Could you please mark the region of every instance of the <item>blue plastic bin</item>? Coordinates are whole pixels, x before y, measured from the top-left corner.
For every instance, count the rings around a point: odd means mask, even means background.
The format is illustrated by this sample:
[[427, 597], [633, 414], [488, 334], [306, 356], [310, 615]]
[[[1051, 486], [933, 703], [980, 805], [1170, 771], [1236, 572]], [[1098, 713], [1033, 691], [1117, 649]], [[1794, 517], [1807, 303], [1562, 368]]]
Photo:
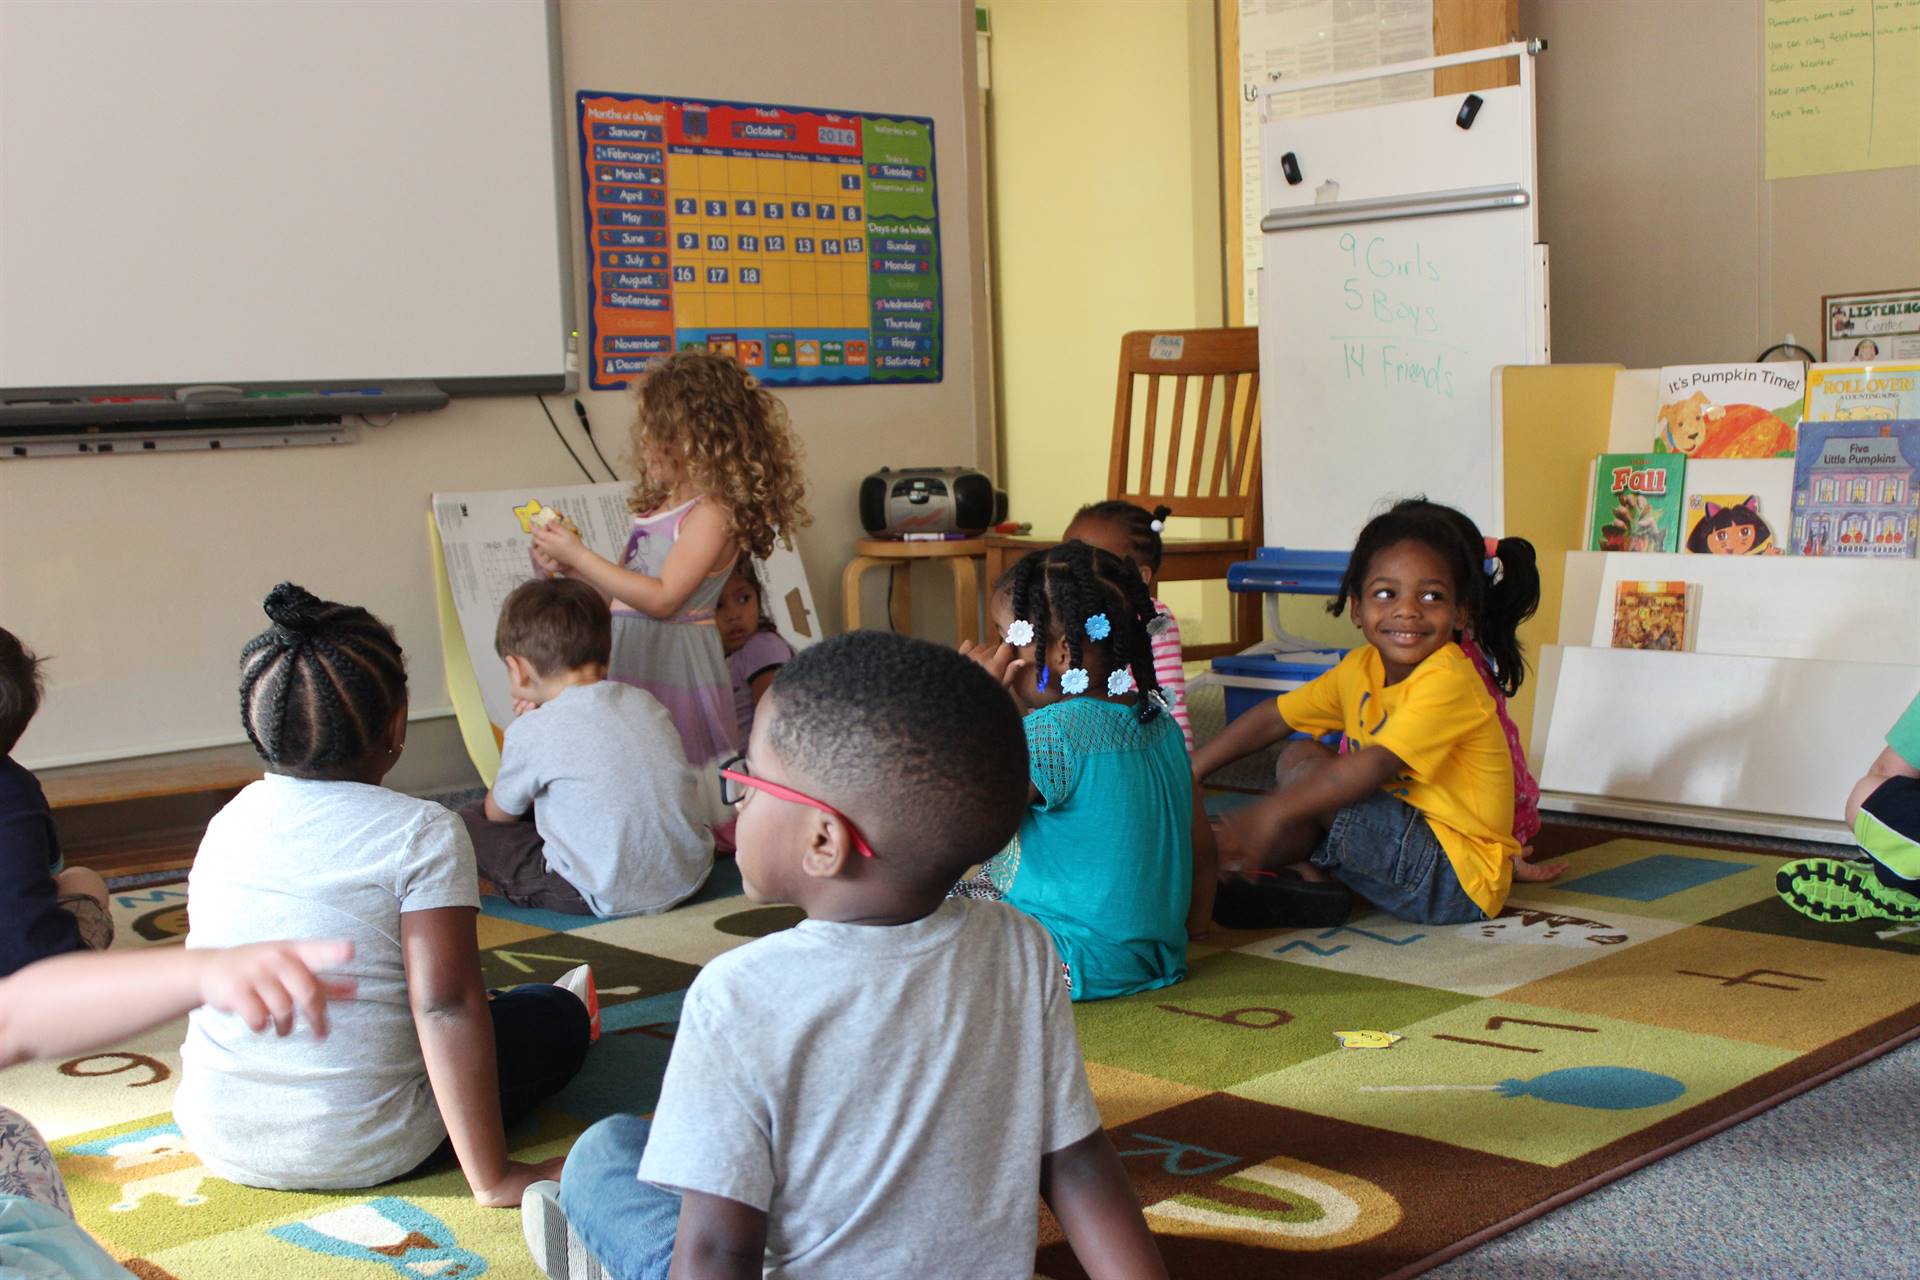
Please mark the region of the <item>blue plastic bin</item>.
[[1281, 693], [1304, 685], [1333, 667], [1345, 655], [1342, 649], [1327, 649], [1279, 654], [1235, 655], [1213, 659], [1211, 668], [1217, 681], [1223, 688], [1226, 720], [1230, 723], [1245, 711]]

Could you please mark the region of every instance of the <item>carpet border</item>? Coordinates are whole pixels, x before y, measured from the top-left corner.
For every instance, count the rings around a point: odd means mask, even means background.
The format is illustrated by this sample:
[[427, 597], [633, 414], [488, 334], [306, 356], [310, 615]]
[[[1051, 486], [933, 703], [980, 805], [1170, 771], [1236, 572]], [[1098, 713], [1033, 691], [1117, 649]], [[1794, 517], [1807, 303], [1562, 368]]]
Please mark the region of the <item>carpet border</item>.
[[[1428, 1256], [1383, 1276], [1380, 1280], [1407, 1280], [1444, 1264], [1596, 1190], [1744, 1122], [1920, 1038], [1920, 1003], [1832, 1044], [1872, 1037], [1885, 1024], [1909, 1021], [1913, 1024], [1892, 1033], [1891, 1038], [1877, 1040], [1864, 1050], [1802, 1078], [1754, 1102], [1739, 1106], [1710, 1122], [1593, 1175], [1502, 1220], [1459, 1239]], [[1788, 1062], [1767, 1075], [1792, 1070], [1796, 1062]], [[1768, 1078], [1764, 1075], [1746, 1084], [1747, 1089]], [[1600, 1158], [1601, 1152], [1593, 1152], [1584, 1161]], [[1820, 1054], [1818, 1048], [1804, 1057]], [[1682, 1119], [1684, 1112], [1669, 1121]]]

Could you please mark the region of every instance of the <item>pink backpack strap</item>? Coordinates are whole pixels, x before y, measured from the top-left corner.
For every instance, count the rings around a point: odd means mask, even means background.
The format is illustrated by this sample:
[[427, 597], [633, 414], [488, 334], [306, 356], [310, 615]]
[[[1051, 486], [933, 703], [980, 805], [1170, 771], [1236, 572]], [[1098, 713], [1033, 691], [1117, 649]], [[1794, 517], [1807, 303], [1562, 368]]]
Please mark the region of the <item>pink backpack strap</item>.
[[1523, 846], [1531, 842], [1540, 830], [1539, 787], [1528, 766], [1517, 727], [1508, 714], [1506, 697], [1495, 681], [1490, 665], [1482, 652], [1469, 636], [1462, 635], [1459, 643], [1480, 676], [1495, 705], [1496, 713], [1508, 743], [1512, 764], [1515, 788], [1514, 823], [1513, 832], [1516, 839]]

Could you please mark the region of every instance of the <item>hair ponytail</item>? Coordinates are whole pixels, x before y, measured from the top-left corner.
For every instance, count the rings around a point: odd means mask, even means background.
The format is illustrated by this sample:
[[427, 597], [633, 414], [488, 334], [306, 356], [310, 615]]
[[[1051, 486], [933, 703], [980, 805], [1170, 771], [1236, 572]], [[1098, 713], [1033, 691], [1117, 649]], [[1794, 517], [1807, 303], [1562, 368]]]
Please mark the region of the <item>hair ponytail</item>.
[[1541, 582], [1537, 567], [1534, 546], [1524, 538], [1510, 537], [1498, 540], [1496, 554], [1498, 569], [1486, 585], [1481, 613], [1475, 620], [1474, 637], [1493, 668], [1496, 683], [1509, 698], [1517, 692], [1525, 676], [1524, 655], [1516, 632], [1519, 626], [1534, 615], [1539, 606]]

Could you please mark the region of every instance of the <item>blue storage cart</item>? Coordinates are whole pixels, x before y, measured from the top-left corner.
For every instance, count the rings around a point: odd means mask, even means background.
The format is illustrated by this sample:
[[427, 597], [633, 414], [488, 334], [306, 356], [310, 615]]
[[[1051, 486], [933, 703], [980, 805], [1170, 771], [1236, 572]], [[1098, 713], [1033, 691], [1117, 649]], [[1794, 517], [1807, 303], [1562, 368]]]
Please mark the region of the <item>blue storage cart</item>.
[[1275, 596], [1286, 594], [1336, 596], [1350, 556], [1347, 551], [1309, 551], [1270, 547], [1259, 549], [1255, 559], [1231, 565], [1228, 575], [1229, 591], [1242, 594], [1255, 593], [1268, 595], [1269, 628], [1276, 638], [1241, 654], [1212, 660], [1213, 681], [1223, 687], [1227, 723], [1264, 700], [1307, 683], [1338, 663], [1346, 650], [1319, 648], [1284, 631], [1278, 624]]

